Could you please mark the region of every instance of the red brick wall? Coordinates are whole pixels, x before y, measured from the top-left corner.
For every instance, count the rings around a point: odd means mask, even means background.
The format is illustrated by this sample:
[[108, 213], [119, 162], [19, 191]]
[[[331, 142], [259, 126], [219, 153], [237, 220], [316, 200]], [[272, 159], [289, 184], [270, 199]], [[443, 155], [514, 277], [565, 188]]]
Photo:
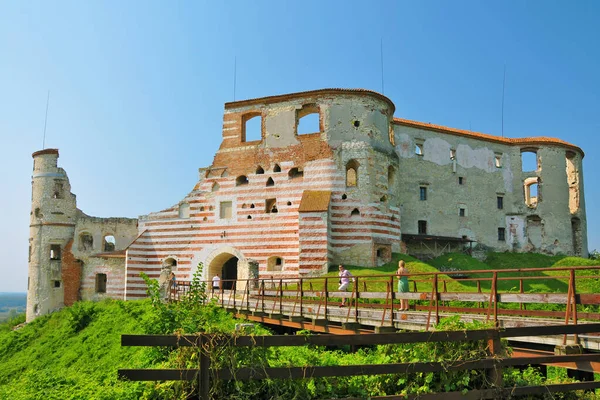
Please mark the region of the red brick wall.
[[65, 247], [62, 256], [62, 277], [64, 292], [64, 302], [65, 306], [70, 306], [80, 299], [79, 293], [81, 281], [81, 264], [79, 260], [75, 259], [71, 251], [74, 240], [70, 240]]

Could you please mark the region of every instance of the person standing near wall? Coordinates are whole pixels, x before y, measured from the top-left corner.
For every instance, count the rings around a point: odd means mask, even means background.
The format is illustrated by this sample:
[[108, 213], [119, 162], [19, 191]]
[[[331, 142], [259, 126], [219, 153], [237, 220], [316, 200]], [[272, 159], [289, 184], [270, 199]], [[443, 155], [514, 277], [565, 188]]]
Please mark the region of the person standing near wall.
[[[401, 294], [409, 292], [408, 275], [408, 270], [405, 265], [405, 260], [399, 260], [397, 274], [399, 276], [398, 287], [398, 292]], [[409, 304], [408, 299], [402, 298], [400, 304], [400, 311], [405, 311], [409, 310]]]
[[218, 297], [220, 291], [221, 285], [220, 278], [218, 274], [216, 274], [212, 279], [212, 285], [213, 295], [216, 291]]

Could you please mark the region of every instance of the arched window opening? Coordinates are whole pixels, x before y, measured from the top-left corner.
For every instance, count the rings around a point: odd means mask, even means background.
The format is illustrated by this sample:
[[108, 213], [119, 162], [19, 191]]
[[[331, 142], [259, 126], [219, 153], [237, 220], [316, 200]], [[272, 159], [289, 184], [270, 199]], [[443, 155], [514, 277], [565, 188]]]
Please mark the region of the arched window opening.
[[524, 188], [525, 202], [527, 206], [531, 208], [535, 208], [541, 199], [539, 191], [539, 177], [532, 177], [524, 180]]
[[256, 170], [256, 174], [264, 174], [264, 169], [260, 166], [258, 166]]
[[214, 192], [218, 191], [220, 189], [220, 185], [216, 182], [214, 182], [211, 188], [211, 191]]
[[265, 202], [265, 212], [268, 213], [277, 213], [278, 211], [275, 197], [271, 199], [267, 199]]
[[296, 111], [297, 125], [297, 134], [300, 135], [305, 134], [316, 133], [320, 132], [319, 109], [317, 105], [312, 104], [310, 105], [304, 105], [301, 109]]
[[243, 175], [236, 177], [236, 186], [248, 185], [249, 181], [247, 177], [248, 176]]
[[295, 167], [291, 169], [290, 170], [288, 173], [288, 177], [291, 179], [302, 178], [303, 176], [303, 171], [301, 171], [297, 168]]
[[177, 266], [177, 260], [172, 257], [169, 257], [164, 260], [162, 264], [163, 266], [163, 268], [167, 268], [173, 270], [175, 270]]
[[84, 252], [93, 250], [93, 237], [91, 234], [87, 233], [82, 233], [79, 235], [79, 239], [78, 250]]
[[115, 250], [116, 246], [116, 241], [114, 236], [112, 235], [107, 235], [104, 237], [103, 244], [103, 251], [110, 252]]
[[354, 187], [358, 186], [358, 171], [359, 165], [357, 161], [355, 160], [350, 160], [346, 165], [346, 186], [349, 187]]
[[249, 215], [248, 214], [247, 219], [252, 219], [252, 217], [253, 216]]
[[522, 171], [525, 172], [537, 171], [539, 168], [539, 161], [536, 149], [532, 150], [530, 149], [528, 150], [522, 150], [521, 155], [522, 167]]
[[251, 113], [243, 116], [243, 123], [242, 142], [258, 141], [262, 140], [262, 116], [258, 113]]
[[255, 207], [256, 206], [252, 203], [250, 206], [251, 209], [254, 209]]
[[360, 216], [360, 212], [359, 212], [358, 208], [354, 208], [356, 209], [353, 209], [351, 213], [351, 217]]
[[273, 167], [273, 172], [278, 173], [276, 172], [281, 172], [281, 168], [279, 164], [275, 164], [274, 169]]
[[186, 219], [190, 218], [190, 207], [189, 203], [185, 202], [186, 203], [181, 203], [179, 206], [179, 213], [178, 211], [179, 218]]
[[284, 262], [283, 258], [279, 256], [273, 256], [267, 259], [267, 270], [270, 271], [281, 271], [283, 270]]
[[270, 177], [269, 177], [266, 183], [267, 188], [268, 187], [270, 187], [274, 186], [274, 180]]

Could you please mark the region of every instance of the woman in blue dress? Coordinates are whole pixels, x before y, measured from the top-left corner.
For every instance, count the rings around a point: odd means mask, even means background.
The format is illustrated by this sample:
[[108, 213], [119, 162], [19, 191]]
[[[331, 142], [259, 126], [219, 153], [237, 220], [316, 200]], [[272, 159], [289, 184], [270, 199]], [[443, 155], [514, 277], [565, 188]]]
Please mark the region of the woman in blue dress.
[[[400, 259], [398, 266], [397, 275], [399, 276], [398, 287], [398, 292], [402, 294], [402, 293], [406, 293], [409, 291], [408, 276], [408, 270], [405, 265], [405, 261]], [[408, 299], [401, 299], [400, 307], [399, 311], [405, 311], [409, 310], [409, 306]]]

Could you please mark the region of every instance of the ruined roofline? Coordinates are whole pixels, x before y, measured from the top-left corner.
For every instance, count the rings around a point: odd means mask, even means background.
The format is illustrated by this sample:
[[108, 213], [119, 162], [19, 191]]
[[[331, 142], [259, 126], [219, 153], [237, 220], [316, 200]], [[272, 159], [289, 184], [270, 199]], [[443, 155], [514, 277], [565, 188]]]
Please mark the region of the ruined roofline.
[[278, 95], [256, 98], [225, 103], [225, 109], [241, 107], [251, 105], [276, 103], [318, 95], [352, 95], [371, 96], [388, 103], [390, 107], [391, 115], [393, 115], [395, 108], [394, 103], [387, 97], [375, 91], [364, 89], [324, 88], [326, 89], [321, 89]]
[[543, 137], [513, 138], [506, 138], [483, 133], [447, 127], [428, 123], [398, 118], [394, 118], [393, 123], [404, 126], [429, 130], [449, 134], [467, 137], [499, 143], [511, 145], [558, 145], [567, 147], [580, 153], [583, 159], [584, 155], [583, 150], [577, 146], [557, 138]]
[[59, 153], [58, 149], [54, 149], [48, 148], [50, 149], [45, 149], [37, 151], [31, 154], [34, 159], [37, 156], [49, 154], [54, 154], [58, 155]]

